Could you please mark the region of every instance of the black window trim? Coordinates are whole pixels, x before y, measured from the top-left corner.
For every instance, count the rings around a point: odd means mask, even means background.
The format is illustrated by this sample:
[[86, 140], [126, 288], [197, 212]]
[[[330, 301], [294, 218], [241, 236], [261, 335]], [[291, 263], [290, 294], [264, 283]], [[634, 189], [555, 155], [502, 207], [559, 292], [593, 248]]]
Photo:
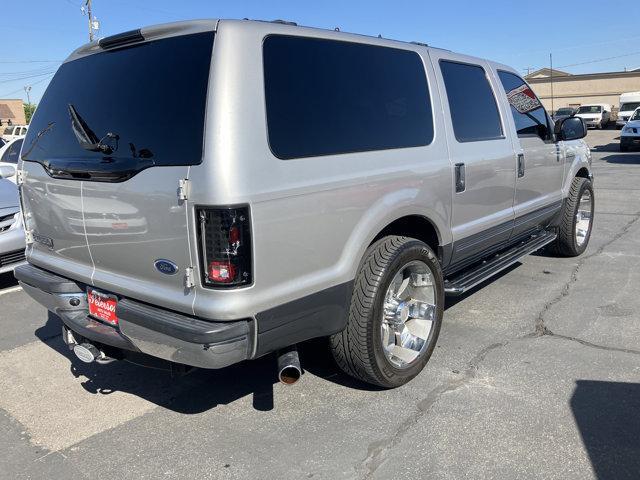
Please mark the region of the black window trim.
[[[504, 124], [503, 113], [500, 107], [494, 86], [484, 66], [469, 62], [445, 58], [439, 58], [438, 65], [440, 70], [440, 74], [443, 80], [443, 86], [447, 96], [447, 104], [449, 108], [449, 118], [457, 143], [472, 143], [488, 141], [502, 140], [507, 138]], [[446, 86], [444, 83], [444, 77], [442, 73], [441, 64], [444, 62], [453, 63], [463, 65], [482, 68], [493, 96], [500, 122], [500, 126], [502, 134], [501, 136], [491, 137], [481, 139], [467, 140], [460, 140], [455, 131], [449, 103], [448, 92], [446, 92]]]
[[[359, 154], [368, 154], [385, 151], [396, 150], [408, 150], [429, 147], [434, 143], [437, 134], [436, 130], [436, 126], [433, 94], [424, 58], [419, 52], [411, 48], [402, 48], [379, 45], [364, 41], [360, 42], [307, 35], [299, 35], [270, 33], [263, 37], [261, 45], [261, 56], [263, 104], [263, 109], [265, 125], [266, 142], [272, 155], [279, 160], [284, 161], [292, 161], [313, 158], [317, 158]], [[266, 85], [264, 73], [264, 44], [269, 37], [278, 37], [301, 38], [361, 45], [405, 51], [415, 54], [418, 58], [422, 67], [430, 103], [432, 130], [433, 134], [429, 142], [421, 145], [406, 147], [392, 147], [369, 150], [358, 150], [317, 155], [312, 155], [298, 156], [291, 158], [282, 158], [275, 153], [271, 145], [269, 133], [269, 125], [267, 116], [267, 104]]]
[[[532, 88], [530, 84], [518, 74], [508, 70], [500, 69], [496, 69], [500, 83], [505, 94], [505, 100], [507, 94], [506, 90], [502, 84], [502, 82], [499, 78], [499, 73], [504, 73], [513, 75], [522, 81], [533, 92], [540, 103], [541, 108], [543, 109], [545, 113], [548, 133], [547, 139], [542, 139], [538, 134], [518, 134], [517, 130], [515, 130], [517, 138], [537, 138], [546, 144], [555, 144], [556, 140], [551, 123], [553, 121], [551, 117], [538, 96]], [[511, 109], [511, 106], [507, 100], [507, 104]], [[515, 119], [514, 121], [514, 129], [515, 127]]]

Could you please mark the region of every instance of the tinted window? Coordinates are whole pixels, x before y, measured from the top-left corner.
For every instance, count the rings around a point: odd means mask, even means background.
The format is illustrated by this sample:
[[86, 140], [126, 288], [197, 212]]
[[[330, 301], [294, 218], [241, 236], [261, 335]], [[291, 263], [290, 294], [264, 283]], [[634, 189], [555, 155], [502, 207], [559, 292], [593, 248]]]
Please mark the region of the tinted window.
[[477, 141], [501, 138], [503, 133], [498, 108], [485, 71], [481, 66], [464, 64], [448, 61], [441, 61], [440, 65], [446, 89], [456, 139], [461, 142]]
[[598, 106], [581, 106], [578, 110], [577, 114], [578, 113], [580, 114], [589, 113], [595, 114], [603, 112], [602, 111], [602, 107]]
[[[55, 75], [35, 113], [27, 134], [23, 155], [25, 160], [57, 163], [57, 168], [73, 163], [73, 169], [100, 171], [138, 170], [155, 165], [187, 165], [201, 163], [206, 96], [213, 40], [213, 32], [167, 38], [94, 54], [63, 64]], [[180, 134], [167, 138], [175, 129], [176, 122], [181, 124]]]
[[498, 75], [507, 94], [507, 98], [510, 105], [518, 136], [538, 136], [544, 140], [548, 140], [550, 133], [549, 126], [546, 112], [538, 98], [528, 85], [521, 78], [514, 74], [499, 70]]
[[0, 160], [2, 162], [17, 164], [19, 159], [19, 154], [23, 141], [24, 140], [20, 139], [11, 144], [5, 152]]
[[421, 58], [414, 52], [368, 45], [309, 38], [282, 36], [269, 36], [264, 43], [264, 72], [269, 144], [275, 156], [284, 159], [386, 149], [421, 146], [429, 144], [433, 138], [433, 123], [427, 82]]
[[633, 111], [637, 108], [640, 107], [640, 102], [633, 102], [631, 103], [625, 103], [621, 105], [620, 110], [621, 111]]

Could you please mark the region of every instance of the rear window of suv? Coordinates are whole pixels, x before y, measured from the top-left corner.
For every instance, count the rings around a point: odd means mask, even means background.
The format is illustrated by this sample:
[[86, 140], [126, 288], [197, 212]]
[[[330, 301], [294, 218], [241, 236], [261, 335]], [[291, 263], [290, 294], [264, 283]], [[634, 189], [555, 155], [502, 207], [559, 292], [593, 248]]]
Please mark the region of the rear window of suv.
[[[64, 166], [72, 165], [74, 170], [102, 170], [131, 168], [140, 170], [149, 166], [190, 165], [201, 163], [206, 99], [214, 32], [207, 32], [150, 41], [89, 55], [63, 64], [51, 82], [29, 128], [22, 153], [23, 159], [48, 165], [52, 162]], [[179, 134], [174, 130], [177, 123], [181, 125]]]
[[265, 39], [263, 49], [265, 89], [269, 143], [274, 156], [285, 159], [422, 146], [430, 144], [434, 136], [431, 104], [425, 71], [420, 55], [412, 51], [348, 42], [292, 36], [272, 35]]

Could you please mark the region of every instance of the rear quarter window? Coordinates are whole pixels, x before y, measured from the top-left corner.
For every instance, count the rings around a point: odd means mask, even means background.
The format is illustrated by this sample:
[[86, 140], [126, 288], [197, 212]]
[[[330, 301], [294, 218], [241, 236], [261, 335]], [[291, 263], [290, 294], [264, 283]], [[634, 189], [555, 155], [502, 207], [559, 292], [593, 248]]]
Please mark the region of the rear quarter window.
[[266, 38], [263, 47], [264, 73], [268, 137], [271, 150], [276, 157], [286, 159], [423, 146], [431, 143], [434, 135], [432, 112], [428, 85], [421, 57], [412, 51], [340, 41], [300, 37], [274, 35]]

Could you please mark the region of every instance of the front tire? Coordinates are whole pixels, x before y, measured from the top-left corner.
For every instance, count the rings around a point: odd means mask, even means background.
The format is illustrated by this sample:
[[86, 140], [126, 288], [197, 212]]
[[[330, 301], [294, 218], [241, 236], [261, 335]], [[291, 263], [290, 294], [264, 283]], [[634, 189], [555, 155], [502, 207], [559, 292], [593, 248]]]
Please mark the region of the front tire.
[[343, 331], [330, 337], [331, 350], [338, 365], [346, 373], [363, 381], [387, 388], [393, 388], [403, 385], [419, 374], [428, 361], [435, 347], [441, 326], [444, 306], [444, 288], [442, 271], [436, 255], [426, 244], [413, 238], [394, 236], [387, 236], [373, 244], [366, 252], [355, 280], [347, 325]]
[[590, 179], [579, 177], [575, 177], [572, 182], [569, 194], [562, 208], [557, 240], [551, 247], [553, 252], [561, 256], [572, 257], [582, 254], [587, 248], [593, 225], [593, 215], [595, 204], [593, 188]]

